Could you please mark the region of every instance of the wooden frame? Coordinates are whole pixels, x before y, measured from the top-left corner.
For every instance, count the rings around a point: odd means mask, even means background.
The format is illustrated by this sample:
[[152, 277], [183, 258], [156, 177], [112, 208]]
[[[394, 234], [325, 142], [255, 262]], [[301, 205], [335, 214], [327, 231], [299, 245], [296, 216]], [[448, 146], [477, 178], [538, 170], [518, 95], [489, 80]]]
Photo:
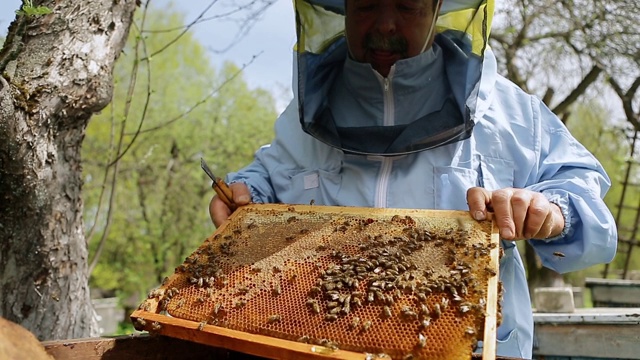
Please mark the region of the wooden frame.
[[[367, 354], [342, 350], [335, 350], [323, 346], [308, 344], [262, 335], [233, 330], [213, 325], [200, 324], [196, 322], [158, 314], [157, 303], [147, 310], [138, 309], [131, 316], [134, 323], [138, 322], [139, 326], [154, 333], [254, 355], [280, 359], [367, 359]], [[483, 359], [491, 360], [496, 358], [496, 339], [497, 317], [499, 254], [500, 250], [498, 228], [492, 221], [490, 239], [493, 246], [489, 254], [490, 260], [488, 266], [496, 272], [495, 276], [490, 277], [487, 290], [487, 304], [485, 312]], [[389, 209], [359, 208], [295, 205], [296, 211], [310, 211], [352, 215], [356, 214], [368, 216], [378, 215], [425, 216], [425, 215], [450, 218], [470, 217], [467, 211], [423, 210]], [[287, 205], [252, 205], [245, 207], [260, 206], [266, 206], [274, 210], [291, 210], [293, 206]], [[226, 222], [215, 233], [221, 233], [230, 222]], [[240, 208], [232, 217], [237, 215], [244, 208]]]

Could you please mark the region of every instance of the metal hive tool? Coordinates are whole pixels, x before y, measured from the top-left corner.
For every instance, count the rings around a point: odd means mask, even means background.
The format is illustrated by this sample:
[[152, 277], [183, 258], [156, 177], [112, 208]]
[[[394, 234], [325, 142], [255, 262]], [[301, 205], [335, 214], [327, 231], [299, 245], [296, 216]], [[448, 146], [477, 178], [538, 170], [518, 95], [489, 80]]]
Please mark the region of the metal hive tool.
[[491, 221], [477, 222], [463, 211], [409, 210], [294, 205], [250, 205], [241, 208], [176, 269], [131, 316], [136, 328], [271, 358], [317, 358], [470, 359], [477, 340], [484, 340], [484, 359], [495, 358], [495, 331], [498, 320], [498, 236]]

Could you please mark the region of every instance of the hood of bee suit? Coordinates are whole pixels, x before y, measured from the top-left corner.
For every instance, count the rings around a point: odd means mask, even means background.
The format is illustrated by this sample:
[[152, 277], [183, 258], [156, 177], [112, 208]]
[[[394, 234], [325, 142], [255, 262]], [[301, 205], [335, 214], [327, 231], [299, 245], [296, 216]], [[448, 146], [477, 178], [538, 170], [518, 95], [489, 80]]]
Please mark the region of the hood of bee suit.
[[296, 19], [297, 40], [295, 48], [296, 60], [294, 65], [293, 82], [294, 94], [298, 101], [299, 117], [303, 130], [322, 142], [349, 153], [387, 156], [422, 151], [468, 138], [472, 132], [484, 57], [494, 11], [494, 0], [443, 0], [436, 26], [436, 42], [443, 52], [447, 80], [450, 85], [454, 105], [442, 110], [435, 118], [459, 118], [446, 128], [429, 126], [435, 116], [425, 116], [397, 126], [364, 126], [360, 129], [351, 127], [347, 129], [339, 127], [328, 108], [329, 91], [333, 82], [344, 64], [347, 53], [344, 24], [344, 0], [294, 0]]

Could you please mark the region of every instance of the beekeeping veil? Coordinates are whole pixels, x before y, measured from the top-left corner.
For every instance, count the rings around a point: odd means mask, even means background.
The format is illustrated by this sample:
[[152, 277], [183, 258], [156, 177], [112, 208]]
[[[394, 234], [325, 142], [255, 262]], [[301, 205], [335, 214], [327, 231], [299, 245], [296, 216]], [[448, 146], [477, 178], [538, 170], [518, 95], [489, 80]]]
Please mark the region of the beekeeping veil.
[[339, 126], [328, 111], [329, 85], [339, 72], [334, 70], [343, 64], [347, 53], [344, 34], [344, 0], [294, 0], [296, 15], [297, 37], [296, 49], [297, 65], [297, 88], [294, 82], [294, 88], [298, 101], [300, 121], [304, 131], [325, 143], [350, 153], [384, 155], [395, 155], [425, 150], [468, 138], [472, 132], [484, 51], [487, 45], [494, 7], [494, 0], [443, 0], [436, 28], [438, 45], [442, 48], [448, 70], [446, 75], [453, 92], [452, 97], [456, 99], [455, 116], [449, 111], [434, 115], [441, 118], [454, 116], [458, 118], [447, 128], [429, 126], [434, 116], [415, 119], [403, 125], [387, 126], [364, 126], [360, 128], [345, 128]]

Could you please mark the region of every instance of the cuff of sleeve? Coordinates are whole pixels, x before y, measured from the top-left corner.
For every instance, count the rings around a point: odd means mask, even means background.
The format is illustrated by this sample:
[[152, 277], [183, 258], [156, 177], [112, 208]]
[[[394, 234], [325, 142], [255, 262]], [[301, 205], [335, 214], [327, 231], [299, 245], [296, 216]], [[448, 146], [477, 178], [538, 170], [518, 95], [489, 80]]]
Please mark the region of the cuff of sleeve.
[[538, 239], [546, 242], [550, 242], [561, 239], [568, 235], [572, 228], [571, 223], [572, 217], [571, 212], [569, 206], [569, 200], [567, 196], [556, 193], [551, 193], [543, 192], [543, 194], [547, 199], [551, 203], [557, 205], [560, 209], [564, 219], [564, 227], [562, 231], [559, 235], [552, 237], [544, 239]]
[[247, 182], [243, 179], [238, 179], [240, 180], [233, 180], [228, 183], [230, 184], [237, 183], [241, 183], [245, 184], [248, 188], [250, 192], [252, 201], [252, 203], [262, 203], [261, 199], [258, 195], [257, 191]]

